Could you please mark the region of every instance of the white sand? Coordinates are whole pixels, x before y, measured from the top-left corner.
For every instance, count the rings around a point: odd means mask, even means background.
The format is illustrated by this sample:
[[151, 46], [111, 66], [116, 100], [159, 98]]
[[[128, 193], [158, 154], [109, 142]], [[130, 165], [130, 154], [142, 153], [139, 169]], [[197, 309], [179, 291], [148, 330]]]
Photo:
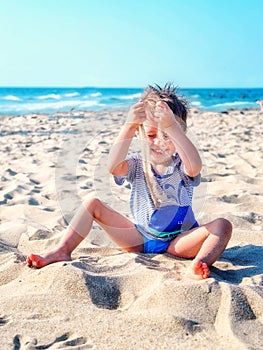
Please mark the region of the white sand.
[[74, 261], [50, 265], [40, 270], [29, 269], [25, 263], [25, 257], [29, 252], [41, 253], [54, 247], [65, 230], [67, 220], [71, 218], [83, 198], [90, 193], [95, 194], [118, 210], [129, 215], [127, 188], [116, 188], [106, 170], [107, 153], [117, 132], [125, 117], [124, 112], [111, 112], [84, 113], [48, 115], [31, 115], [1, 118], [0, 251], [0, 349], [195, 349], [263, 349], [263, 251], [262, 220], [263, 216], [262, 115], [257, 109], [223, 113], [193, 113], [189, 121], [189, 134], [201, 152], [204, 162], [203, 183], [197, 191], [195, 207], [199, 222], [203, 223], [218, 217], [226, 217], [234, 224], [234, 232], [230, 243], [220, 260], [214, 264], [210, 278], [204, 281], [187, 281], [182, 277], [190, 261], [166, 255], [147, 255], [121, 252], [96, 225], [90, 235], [74, 253]]

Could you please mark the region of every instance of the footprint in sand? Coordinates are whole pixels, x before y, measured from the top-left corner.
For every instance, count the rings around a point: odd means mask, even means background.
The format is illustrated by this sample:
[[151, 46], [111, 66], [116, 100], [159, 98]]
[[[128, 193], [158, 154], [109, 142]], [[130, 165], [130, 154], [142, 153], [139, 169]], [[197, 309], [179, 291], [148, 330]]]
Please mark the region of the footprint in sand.
[[65, 348], [74, 349], [91, 349], [96, 347], [92, 344], [84, 337], [71, 337], [70, 333], [66, 333], [56, 338], [53, 342], [45, 344], [38, 345], [38, 340], [35, 338], [31, 338], [27, 336], [15, 335], [13, 342], [14, 345], [13, 350], [29, 350], [52, 349], [67, 349]]
[[0, 327], [5, 325], [10, 322], [10, 319], [7, 317], [3, 315], [4, 316], [0, 316]]

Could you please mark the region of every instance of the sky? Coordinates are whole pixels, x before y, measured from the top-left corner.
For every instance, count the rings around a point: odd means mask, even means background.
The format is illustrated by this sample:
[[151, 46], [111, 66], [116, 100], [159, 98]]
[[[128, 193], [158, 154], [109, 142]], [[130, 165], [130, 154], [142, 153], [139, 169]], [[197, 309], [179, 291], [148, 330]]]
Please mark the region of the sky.
[[263, 87], [263, 0], [236, 0], [82, 0], [0, 0], [0, 40], [1, 44], [0, 63], [0, 86], [68, 86], [80, 87], [85, 86], [108, 87], [143, 87], [149, 84], [163, 84], [168, 81], [172, 82], [181, 87]]

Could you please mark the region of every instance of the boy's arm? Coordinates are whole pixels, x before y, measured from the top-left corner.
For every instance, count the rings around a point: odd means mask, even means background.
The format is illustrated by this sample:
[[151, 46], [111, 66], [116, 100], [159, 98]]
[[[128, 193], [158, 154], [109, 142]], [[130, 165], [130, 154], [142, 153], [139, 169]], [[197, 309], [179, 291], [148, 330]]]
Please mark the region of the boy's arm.
[[156, 114], [159, 119], [159, 123], [161, 128], [164, 132], [168, 134], [174, 144], [179, 155], [184, 165], [184, 173], [190, 177], [195, 177], [200, 173], [202, 166], [202, 162], [198, 151], [194, 145], [185, 134], [187, 133], [183, 131], [179, 123], [175, 118], [174, 114], [166, 103], [162, 102], [157, 102], [157, 112]]
[[165, 129], [165, 131], [171, 138], [175, 145], [177, 151], [184, 165], [184, 173], [190, 177], [194, 177], [200, 173], [202, 166], [202, 162], [199, 154], [196, 148], [183, 131], [180, 126], [177, 120], [174, 124]]
[[114, 143], [110, 151], [108, 161], [108, 169], [110, 173], [116, 176], [124, 176], [128, 174], [128, 164], [125, 160], [131, 143], [134, 136], [138, 127], [142, 124], [146, 117], [145, 112], [144, 105], [142, 102], [138, 102], [130, 108], [127, 119], [126, 123], [122, 127], [119, 134]]
[[110, 151], [108, 161], [108, 169], [111, 174], [117, 176], [124, 176], [128, 174], [128, 164], [125, 159], [127, 155], [131, 142], [135, 134], [136, 130], [131, 123], [125, 123], [122, 127], [120, 132], [113, 145]]

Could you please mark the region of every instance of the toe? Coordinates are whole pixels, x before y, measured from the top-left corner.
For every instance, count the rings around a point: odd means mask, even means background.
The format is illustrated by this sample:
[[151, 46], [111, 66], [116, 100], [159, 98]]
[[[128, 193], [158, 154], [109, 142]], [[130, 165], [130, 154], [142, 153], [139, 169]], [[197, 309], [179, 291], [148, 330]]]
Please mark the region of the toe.
[[31, 256], [28, 256], [26, 260], [27, 265], [30, 267], [32, 266], [32, 263]]
[[203, 277], [204, 278], [208, 278], [210, 274], [210, 272], [209, 268], [206, 263], [202, 263]]
[[29, 267], [38, 268], [42, 267], [43, 263], [42, 264], [42, 260], [40, 256], [34, 254], [30, 254], [27, 259], [27, 263]]

